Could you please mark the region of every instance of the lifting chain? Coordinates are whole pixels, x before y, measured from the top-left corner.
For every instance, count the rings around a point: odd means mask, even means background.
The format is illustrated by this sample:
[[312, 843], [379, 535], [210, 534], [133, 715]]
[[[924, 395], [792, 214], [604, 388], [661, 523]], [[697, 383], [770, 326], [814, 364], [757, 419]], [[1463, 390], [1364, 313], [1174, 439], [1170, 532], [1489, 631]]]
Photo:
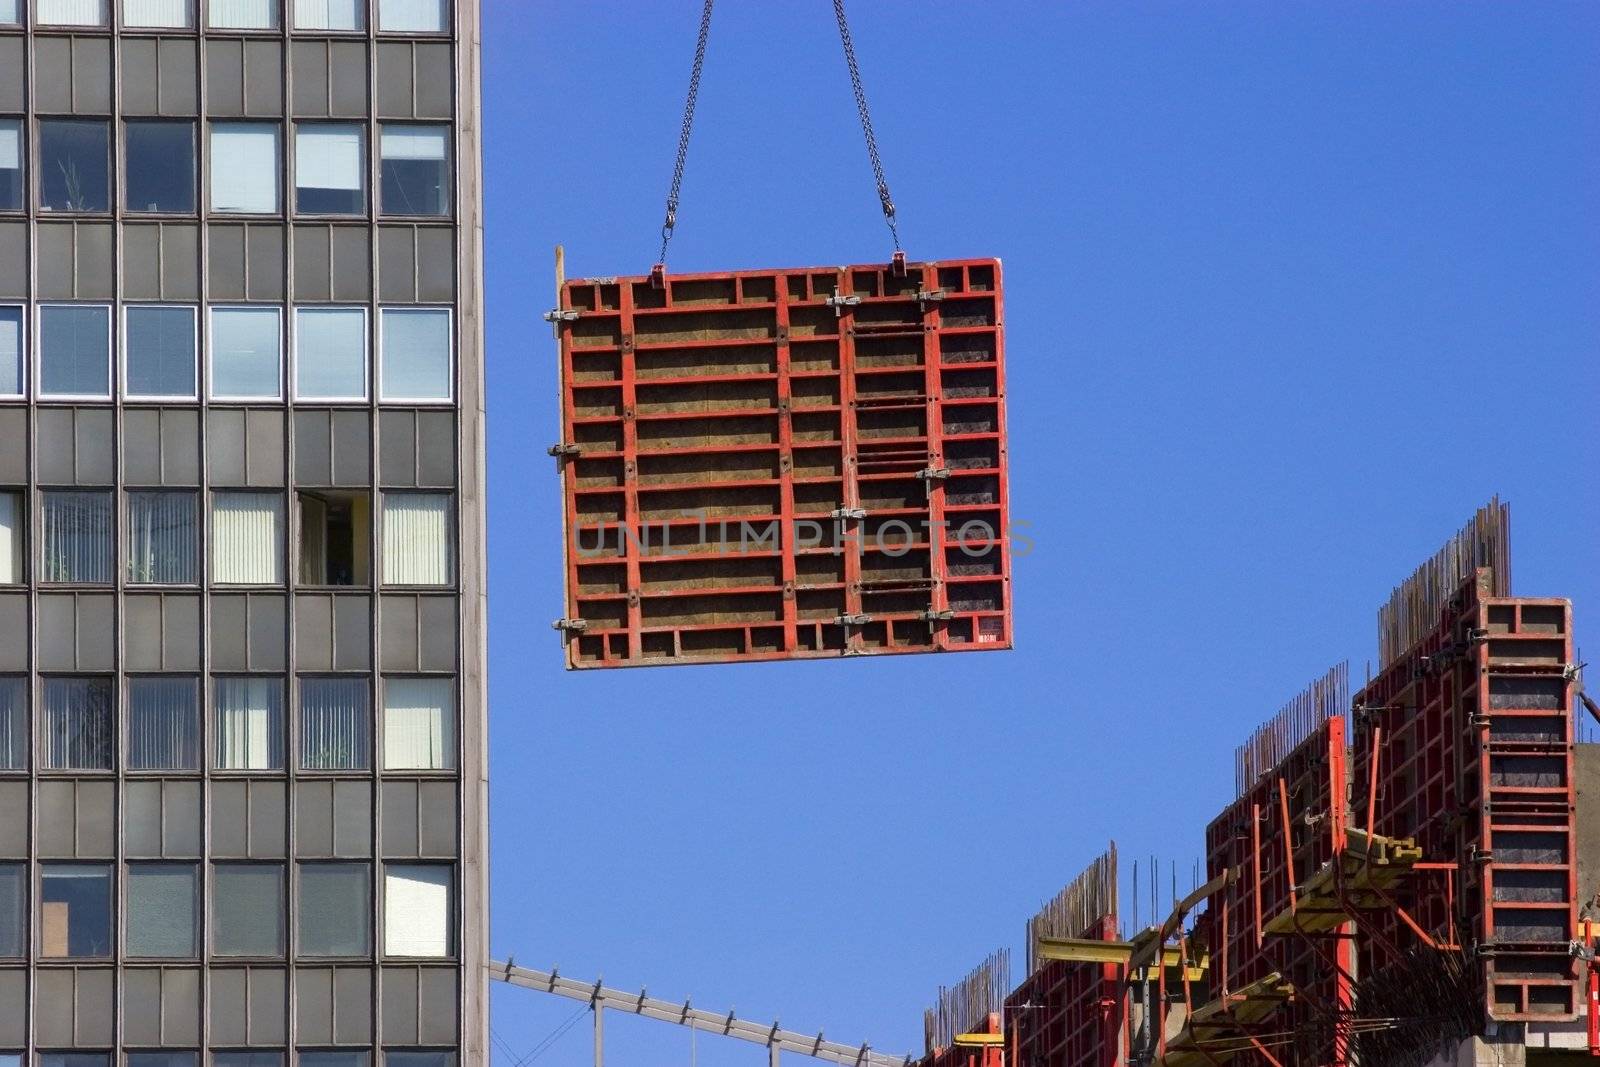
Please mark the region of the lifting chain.
[[665, 218], [661, 233], [661, 244], [656, 263], [664, 265], [668, 244], [674, 232], [681, 188], [714, 5], [714, 0], [705, 0], [700, 22], [696, 47], [685, 105], [672, 180], [666, 204]]
[[[683, 177], [715, 0], [705, 0], [701, 16], [671, 184], [667, 200], [657, 264], [664, 267], [668, 245], [674, 233]], [[885, 176], [844, 6], [843, 0], [833, 0], [833, 6], [861, 125], [883, 214], [891, 234], [896, 254], [902, 251], [897, 227], [896, 211]]]

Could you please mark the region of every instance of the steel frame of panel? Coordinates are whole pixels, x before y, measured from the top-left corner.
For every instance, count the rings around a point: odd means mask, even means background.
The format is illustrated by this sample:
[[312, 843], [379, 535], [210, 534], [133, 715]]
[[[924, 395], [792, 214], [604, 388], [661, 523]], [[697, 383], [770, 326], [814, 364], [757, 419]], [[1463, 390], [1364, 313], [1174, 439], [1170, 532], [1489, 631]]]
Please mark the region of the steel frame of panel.
[[[919, 1061], [915, 1067], [1007, 1067], [1007, 1063], [1015, 1063], [1014, 1055], [1009, 1059], [1004, 1045], [987, 1045], [979, 1047], [952, 1045], [932, 1050]], [[990, 1013], [985, 1020], [982, 1029], [975, 1032], [990, 1035], [1004, 1034], [999, 1013]]]
[[[1072, 962], [1055, 960], [1042, 963], [1006, 1000], [1005, 1022], [1008, 1047], [1013, 1050], [1013, 1063], [1021, 1067], [1119, 1067], [1125, 1002], [1121, 979], [1124, 967], [1115, 963]], [[1085, 939], [1115, 941], [1118, 937], [1116, 916], [1106, 916], [1078, 935]]]
[[[1376, 748], [1376, 803], [1359, 786], [1354, 792], [1352, 821], [1388, 836], [1415, 838], [1428, 859], [1448, 859], [1456, 869], [1453, 894], [1418, 888], [1397, 895], [1427, 931], [1458, 932], [1481, 961], [1483, 1011], [1493, 1021], [1571, 1021], [1581, 1012], [1581, 981], [1568, 949], [1578, 927], [1572, 754], [1571, 613], [1568, 600], [1494, 597], [1491, 572], [1481, 568], [1458, 592], [1431, 633], [1390, 665], [1356, 697], [1357, 727], [1353, 756], [1355, 782], [1368, 781]], [[1363, 973], [1385, 961], [1363, 948]]]
[[[1341, 1065], [1348, 1061], [1354, 949], [1349, 923], [1327, 933], [1300, 932], [1292, 938], [1265, 933], [1264, 924], [1292, 908], [1297, 886], [1331, 860], [1347, 834], [1345, 718], [1333, 715], [1251, 786], [1206, 828], [1208, 878], [1215, 878], [1233, 870], [1240, 874], [1212, 898], [1204, 922], [1211, 945], [1216, 994], [1222, 997], [1278, 973], [1295, 988], [1294, 1002], [1286, 1009], [1287, 1028], [1330, 1036], [1327, 1046], [1316, 1050], [1318, 1064]], [[1256, 1062], [1256, 1053], [1246, 1053], [1242, 1062]]]
[[561, 357], [563, 533], [567, 591], [562, 630], [570, 669], [1009, 648], [1011, 632], [1001, 270], [997, 259], [911, 263], [903, 273], [889, 265], [574, 280], [563, 284], [556, 320]]

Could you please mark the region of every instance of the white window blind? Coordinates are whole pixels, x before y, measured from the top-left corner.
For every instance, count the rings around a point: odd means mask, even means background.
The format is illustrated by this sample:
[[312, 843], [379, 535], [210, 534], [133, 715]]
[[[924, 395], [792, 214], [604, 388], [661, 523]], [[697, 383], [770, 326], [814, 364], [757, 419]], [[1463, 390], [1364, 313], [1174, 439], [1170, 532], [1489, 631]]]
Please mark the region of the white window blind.
[[133, 770], [199, 770], [198, 687], [194, 678], [134, 677], [127, 681], [128, 767]]
[[273, 770], [283, 767], [283, 683], [273, 678], [232, 677], [216, 679], [214, 687], [215, 737], [214, 761], [217, 768], [227, 770]]
[[108, 583], [112, 580], [111, 561], [113, 534], [110, 493], [102, 491], [50, 491], [42, 494], [42, 534], [41, 559], [43, 580], [49, 582], [74, 583]]
[[300, 684], [300, 734], [301, 768], [307, 770], [367, 769], [370, 746], [370, 694], [367, 680], [359, 678], [306, 678]]
[[0, 493], [0, 584], [19, 584], [23, 578], [23, 534], [25, 515], [22, 495], [15, 492]]
[[108, 0], [37, 0], [36, 14], [37, 20], [40, 24], [59, 25], [102, 26], [107, 24], [107, 14]]
[[445, 11], [449, 0], [379, 0], [379, 28], [384, 31], [399, 32], [438, 32], [446, 29]]
[[428, 400], [448, 400], [451, 396], [451, 325], [449, 312], [441, 310], [386, 309], [382, 313], [382, 394], [385, 399]]
[[133, 583], [170, 584], [190, 584], [196, 581], [197, 531], [195, 497], [190, 492], [129, 491], [128, 496], [128, 582]]
[[11, 770], [25, 769], [27, 765], [27, 679], [18, 677], [0, 678], [0, 769]]
[[192, 26], [192, 0], [123, 0], [123, 24], [128, 27], [185, 28]]
[[295, 0], [295, 26], [300, 29], [357, 30], [364, 29], [364, 0]]
[[17, 307], [0, 307], [0, 395], [21, 396], [24, 391], [22, 309]]
[[386, 160], [446, 160], [449, 134], [443, 127], [405, 126], [385, 125], [381, 135], [381, 157]]
[[19, 169], [21, 165], [21, 151], [20, 120], [0, 120], [0, 170], [10, 170]]
[[214, 28], [253, 29], [277, 29], [277, 16], [278, 0], [209, 0], [209, 25]]
[[450, 583], [453, 568], [450, 495], [446, 494], [395, 493], [385, 495], [383, 505], [383, 582], [389, 585], [446, 585]]
[[280, 495], [268, 493], [217, 493], [213, 495], [212, 522], [213, 580], [218, 583], [239, 584], [280, 584], [282, 580], [282, 548], [284, 540], [284, 504]]
[[278, 211], [279, 145], [277, 127], [259, 123], [216, 123], [211, 126], [212, 207], [215, 211], [234, 213], [272, 213]]
[[305, 125], [296, 129], [296, 187], [303, 189], [359, 190], [363, 188], [362, 135], [359, 127], [351, 125]]
[[276, 308], [243, 307], [239, 308], [213, 308], [211, 312], [211, 394], [215, 397], [244, 398], [248, 397], [277, 398], [280, 392], [280, 314]]
[[389, 678], [384, 681], [384, 767], [389, 770], [440, 770], [454, 768], [455, 718], [453, 681], [449, 679]]
[[112, 749], [113, 696], [110, 681], [97, 678], [67, 678], [53, 677], [44, 679], [42, 691], [43, 697], [40, 721], [40, 758], [43, 769], [62, 770], [112, 770]]
[[390, 956], [421, 957], [446, 957], [451, 954], [452, 940], [450, 935], [452, 919], [451, 894], [452, 868], [444, 865], [389, 865], [385, 872], [385, 953]]
[[360, 309], [319, 309], [296, 310], [295, 363], [296, 392], [299, 397], [315, 399], [365, 399], [367, 395], [366, 378], [366, 314]]

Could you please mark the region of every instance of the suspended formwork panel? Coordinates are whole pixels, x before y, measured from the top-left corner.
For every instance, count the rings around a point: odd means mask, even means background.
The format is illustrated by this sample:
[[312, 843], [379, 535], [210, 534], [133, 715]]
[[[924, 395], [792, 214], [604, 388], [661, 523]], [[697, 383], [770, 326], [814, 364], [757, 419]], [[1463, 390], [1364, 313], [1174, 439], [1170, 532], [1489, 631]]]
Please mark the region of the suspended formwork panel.
[[564, 283], [556, 312], [562, 371], [562, 440], [552, 449], [561, 464], [565, 509], [566, 614], [559, 621], [571, 668], [1010, 648], [1012, 641], [1008, 539], [1002, 281], [997, 259], [579, 280]]

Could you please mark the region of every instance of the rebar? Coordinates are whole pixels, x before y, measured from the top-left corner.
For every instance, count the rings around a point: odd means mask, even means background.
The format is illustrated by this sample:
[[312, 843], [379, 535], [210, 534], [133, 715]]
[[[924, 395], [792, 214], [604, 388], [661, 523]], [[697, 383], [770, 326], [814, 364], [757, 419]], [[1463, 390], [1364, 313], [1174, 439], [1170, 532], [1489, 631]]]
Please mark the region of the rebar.
[[1479, 567], [1492, 571], [1491, 596], [1509, 596], [1510, 587], [1509, 505], [1495, 497], [1487, 504], [1433, 556], [1395, 589], [1379, 612], [1380, 669], [1388, 667], [1438, 626], [1443, 611]]
[[983, 1030], [989, 1015], [1001, 1012], [1006, 997], [1011, 990], [1009, 949], [1002, 948], [989, 956], [953, 987], [939, 987], [935, 1007], [924, 1011], [925, 1050], [930, 1054], [937, 1049], [950, 1047], [959, 1034]]
[[1117, 846], [1112, 840], [1107, 851], [1096, 859], [1033, 917], [1028, 921], [1026, 934], [1028, 975], [1035, 974], [1044, 963], [1035, 956], [1036, 938], [1041, 937], [1084, 937], [1098, 923], [1117, 916]]
[[1348, 661], [1333, 667], [1288, 703], [1270, 720], [1257, 729], [1245, 744], [1238, 747], [1235, 754], [1236, 799], [1245, 795], [1261, 778], [1275, 768], [1297, 747], [1332, 717], [1343, 713], [1350, 706]]

